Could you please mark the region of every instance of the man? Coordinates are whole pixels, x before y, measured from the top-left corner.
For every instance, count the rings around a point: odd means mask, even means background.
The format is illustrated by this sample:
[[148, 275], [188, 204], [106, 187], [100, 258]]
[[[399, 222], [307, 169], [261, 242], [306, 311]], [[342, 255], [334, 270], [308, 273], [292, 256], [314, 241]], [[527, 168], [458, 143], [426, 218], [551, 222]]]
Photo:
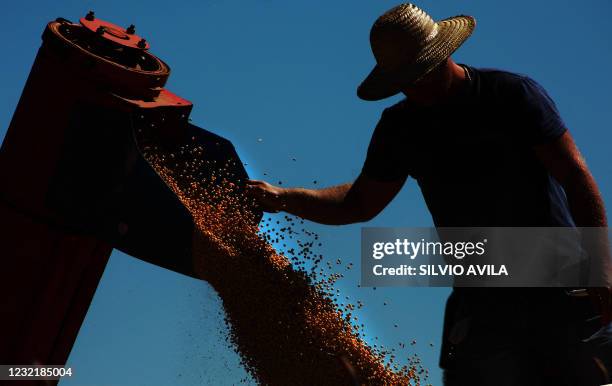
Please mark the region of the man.
[[[595, 182], [551, 99], [539, 84], [528, 77], [503, 71], [478, 69], [455, 63], [449, 56], [471, 35], [476, 22], [471, 16], [458, 16], [435, 23], [424, 11], [411, 4], [403, 4], [382, 15], [373, 25], [370, 38], [377, 65], [358, 89], [358, 97], [367, 100], [379, 100], [402, 92], [407, 98], [385, 110], [373, 134], [362, 172], [354, 182], [319, 190], [277, 187], [261, 181], [249, 181], [248, 190], [268, 212], [283, 211], [323, 224], [347, 224], [371, 220], [393, 199], [409, 176], [417, 180], [436, 227], [553, 226], [607, 227], [603, 202]], [[447, 303], [440, 364], [445, 370], [445, 385], [597, 385], [609, 382], [606, 365], [611, 358], [596, 354], [581, 341], [599, 328], [583, 321], [593, 312], [583, 298], [571, 297], [565, 289], [489, 288], [455, 288]], [[607, 301], [607, 291], [595, 292]]]

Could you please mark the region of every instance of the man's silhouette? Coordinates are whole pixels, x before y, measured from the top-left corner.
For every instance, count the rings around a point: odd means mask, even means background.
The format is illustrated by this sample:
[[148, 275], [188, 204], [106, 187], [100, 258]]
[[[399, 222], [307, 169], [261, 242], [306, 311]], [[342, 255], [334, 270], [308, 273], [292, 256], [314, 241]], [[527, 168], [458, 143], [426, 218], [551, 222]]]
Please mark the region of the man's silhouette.
[[[470, 16], [460, 16], [436, 22], [414, 5], [404, 4], [392, 9], [380, 17], [372, 28], [370, 39], [377, 65], [358, 89], [358, 96], [367, 100], [379, 100], [401, 92], [407, 98], [384, 110], [372, 137], [362, 172], [354, 182], [319, 190], [276, 187], [262, 181], [249, 181], [249, 191], [267, 211], [284, 211], [322, 224], [344, 224], [367, 221], [376, 216], [395, 196], [410, 176], [417, 181], [436, 227], [575, 227], [607, 227], [603, 201], [594, 180], [550, 97], [542, 87], [529, 77], [500, 70], [480, 69], [455, 63], [449, 56], [472, 34], [476, 22]], [[610, 356], [598, 357], [583, 340], [601, 327], [584, 322], [593, 312], [588, 300], [570, 296], [562, 288], [455, 288], [447, 303], [440, 364], [445, 370], [445, 384], [450, 385], [596, 385], [609, 382], [606, 366]], [[606, 290], [594, 291], [602, 302], [609, 298]], [[608, 322], [607, 311], [600, 320]]]

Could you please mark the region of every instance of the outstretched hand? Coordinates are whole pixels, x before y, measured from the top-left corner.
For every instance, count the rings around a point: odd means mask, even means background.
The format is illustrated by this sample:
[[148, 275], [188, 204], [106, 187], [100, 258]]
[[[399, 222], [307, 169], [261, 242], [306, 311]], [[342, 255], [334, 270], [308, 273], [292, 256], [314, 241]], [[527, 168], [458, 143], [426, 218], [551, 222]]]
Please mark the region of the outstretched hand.
[[266, 212], [275, 213], [284, 209], [283, 195], [287, 189], [272, 185], [264, 181], [256, 180], [248, 180], [246, 184], [246, 194], [251, 197], [254, 198], [260, 209]]

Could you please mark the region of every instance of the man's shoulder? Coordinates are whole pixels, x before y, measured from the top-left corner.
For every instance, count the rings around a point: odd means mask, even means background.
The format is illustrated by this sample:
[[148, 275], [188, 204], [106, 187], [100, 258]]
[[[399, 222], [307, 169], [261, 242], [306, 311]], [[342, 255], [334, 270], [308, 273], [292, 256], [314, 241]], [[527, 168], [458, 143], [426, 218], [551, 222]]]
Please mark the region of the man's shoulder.
[[[542, 86], [532, 78], [525, 74], [497, 68], [481, 67], [468, 66], [473, 72], [478, 81], [478, 93], [483, 100], [489, 98], [507, 100], [509, 97], [512, 101], [517, 98], [521, 99], [525, 97], [525, 92], [536, 89], [539, 92], [543, 92]], [[383, 111], [383, 116], [389, 120], [393, 121], [394, 119], [403, 117], [407, 113], [413, 113], [412, 105], [406, 98], [402, 98], [401, 100], [387, 107]]]
[[478, 76], [483, 84], [493, 87], [504, 87], [515, 88], [525, 85], [529, 85], [540, 86], [534, 79], [527, 75], [522, 73], [516, 72], [495, 68], [479, 68], [471, 67], [478, 75]]
[[477, 71], [480, 76], [484, 76], [489, 78], [502, 79], [513, 81], [518, 81], [526, 79], [531, 79], [527, 75], [520, 73], [502, 69], [497, 68], [481, 67], [470, 67], [475, 71]]

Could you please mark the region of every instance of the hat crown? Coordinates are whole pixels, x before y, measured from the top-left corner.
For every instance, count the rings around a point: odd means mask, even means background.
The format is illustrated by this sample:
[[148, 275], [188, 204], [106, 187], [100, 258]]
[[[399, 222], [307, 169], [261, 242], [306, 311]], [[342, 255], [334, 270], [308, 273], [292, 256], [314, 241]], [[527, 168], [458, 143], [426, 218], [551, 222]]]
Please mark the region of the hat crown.
[[370, 41], [372, 50], [378, 65], [382, 68], [391, 71], [408, 62], [412, 62], [427, 45], [437, 34], [439, 26], [427, 13], [415, 5], [407, 3], [396, 6], [379, 17], [373, 25], [370, 34]]

